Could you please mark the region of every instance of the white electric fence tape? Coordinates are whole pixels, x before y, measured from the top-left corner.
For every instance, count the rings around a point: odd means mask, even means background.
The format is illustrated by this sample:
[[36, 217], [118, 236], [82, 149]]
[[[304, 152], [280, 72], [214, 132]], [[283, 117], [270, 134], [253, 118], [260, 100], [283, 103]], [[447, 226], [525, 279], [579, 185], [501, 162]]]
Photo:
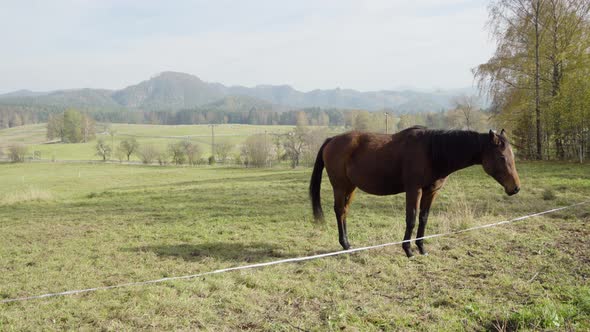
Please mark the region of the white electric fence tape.
[[483, 225], [471, 227], [466, 229], [431, 235], [409, 240], [394, 242], [339, 251], [301, 257], [291, 258], [267, 262], [248, 265], [232, 267], [189, 275], [163, 278], [154, 280], [127, 283], [109, 286], [103, 286], [85, 289], [75, 290], [32, 296], [0, 300], [0, 303], [7, 303], [31, 300], [60, 296], [71, 295], [126, 287], [137, 286], [159, 283], [176, 280], [191, 279], [214, 274], [218, 274], [232, 271], [249, 269], [287, 263], [304, 261], [345, 254], [386, 247], [400, 244], [417, 240], [434, 238], [457, 234], [482, 229], [518, 221], [555, 212], [576, 206], [589, 203], [590, 201], [585, 201], [567, 206], [553, 209], [516, 218], [509, 220]]

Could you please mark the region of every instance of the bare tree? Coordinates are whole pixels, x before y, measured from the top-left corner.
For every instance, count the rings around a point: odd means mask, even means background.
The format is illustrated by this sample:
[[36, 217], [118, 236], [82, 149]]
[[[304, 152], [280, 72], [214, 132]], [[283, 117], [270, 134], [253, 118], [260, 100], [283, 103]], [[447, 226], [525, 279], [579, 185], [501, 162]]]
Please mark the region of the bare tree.
[[105, 161], [109, 159], [111, 155], [112, 151], [112, 149], [110, 145], [108, 145], [102, 138], [97, 141], [96, 147], [95, 145], [96, 155], [100, 157]]
[[82, 119], [82, 126], [83, 142], [87, 142], [95, 137], [96, 133], [95, 125], [95, 121], [87, 114], [83, 114]]
[[161, 158], [160, 156], [164, 154], [153, 145], [151, 144], [143, 144], [138, 148], [137, 153], [140, 159], [143, 164], [149, 164], [153, 163], [155, 159]]
[[188, 140], [186, 140], [181, 142], [180, 141], [180, 145], [183, 150], [189, 164], [190, 165], [196, 165], [198, 162], [200, 155], [200, 150], [199, 146], [195, 144]]
[[463, 119], [464, 128], [459, 128], [462, 129], [471, 130], [474, 128], [474, 124], [477, 110], [478, 98], [475, 96], [460, 95], [462, 96], [455, 97], [452, 102], [454, 109], [458, 111], [462, 115]]
[[283, 144], [287, 158], [291, 161], [291, 167], [294, 168], [298, 166], [304, 152], [306, 140], [306, 136], [308, 135], [309, 129], [303, 126], [297, 126], [295, 131], [289, 133], [284, 137]]

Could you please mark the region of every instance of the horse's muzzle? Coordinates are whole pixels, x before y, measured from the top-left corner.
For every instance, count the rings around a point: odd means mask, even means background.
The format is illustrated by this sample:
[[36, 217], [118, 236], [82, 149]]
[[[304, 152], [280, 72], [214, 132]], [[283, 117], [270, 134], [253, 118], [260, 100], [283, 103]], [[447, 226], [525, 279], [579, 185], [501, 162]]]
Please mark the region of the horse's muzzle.
[[508, 193], [509, 197], [510, 196], [517, 194], [520, 191], [520, 187], [517, 186], [512, 192]]

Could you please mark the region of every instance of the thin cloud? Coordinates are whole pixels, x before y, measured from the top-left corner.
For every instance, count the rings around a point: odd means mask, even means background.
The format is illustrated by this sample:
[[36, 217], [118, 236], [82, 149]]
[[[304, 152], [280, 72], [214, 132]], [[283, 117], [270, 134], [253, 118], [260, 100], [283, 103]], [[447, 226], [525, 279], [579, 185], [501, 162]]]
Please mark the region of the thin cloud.
[[73, 0], [65, 1], [12, 3], [3, 7], [0, 17], [2, 24], [0, 38], [12, 47], [3, 47], [3, 60], [0, 64], [0, 92], [24, 88], [43, 90], [84, 87], [103, 88], [120, 88], [148, 78], [157, 72], [172, 70], [188, 72], [208, 81], [217, 81], [228, 85], [289, 84], [300, 90], [341, 87], [363, 90], [392, 89], [401, 86], [413, 86], [419, 88], [454, 88], [472, 85], [471, 68], [487, 60], [494, 49], [484, 30], [486, 18], [486, 1], [305, 1], [289, 2], [263, 1], [224, 1], [208, 2], [180, 1], [173, 4], [156, 1], [93, 1]]

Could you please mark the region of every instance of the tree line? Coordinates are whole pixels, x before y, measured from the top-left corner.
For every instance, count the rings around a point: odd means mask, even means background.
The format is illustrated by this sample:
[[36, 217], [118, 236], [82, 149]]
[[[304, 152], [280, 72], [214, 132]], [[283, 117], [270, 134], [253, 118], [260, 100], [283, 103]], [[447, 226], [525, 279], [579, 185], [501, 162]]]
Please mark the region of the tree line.
[[[96, 154], [104, 161], [114, 158], [120, 161], [129, 161], [131, 156], [136, 156], [142, 163], [149, 164], [157, 163], [161, 165], [171, 164], [185, 165], [213, 164], [217, 163], [241, 165], [247, 167], [272, 167], [273, 165], [286, 163], [292, 167], [313, 165], [318, 150], [326, 138], [332, 134], [329, 126], [310, 126], [308, 118], [298, 113], [296, 127], [290, 132], [282, 134], [257, 134], [250, 136], [241, 144], [232, 144], [228, 142], [217, 143], [212, 147], [213, 154], [204, 159], [200, 146], [187, 139], [170, 143], [166, 146], [139, 142], [133, 137], [122, 140], [117, 147], [108, 144], [108, 140], [99, 138], [95, 146]], [[397, 115], [362, 111], [349, 112], [345, 119], [349, 129], [388, 133], [393, 133], [417, 124], [425, 125], [436, 128], [451, 128], [483, 131], [489, 128], [488, 117], [485, 112], [477, 108], [473, 98], [464, 96], [455, 100], [455, 106], [451, 111], [438, 113]]]
[[[192, 144], [188, 141], [169, 146], [164, 149], [155, 145], [143, 144], [131, 139], [123, 140], [120, 146], [114, 146], [114, 138], [117, 134], [108, 123], [104, 129], [104, 134], [111, 136], [111, 144], [103, 138], [98, 140], [95, 147], [96, 153], [102, 160], [130, 160], [131, 156], [136, 156], [145, 163], [199, 164], [232, 161], [249, 166], [259, 167], [285, 161], [294, 166], [312, 163], [315, 152], [328, 133], [328, 127], [332, 132], [353, 129], [357, 130], [387, 133], [393, 133], [414, 125], [423, 125], [431, 128], [446, 129], [462, 129], [484, 131], [490, 129], [489, 113], [479, 108], [476, 96], [462, 96], [455, 98], [452, 110], [429, 113], [397, 114], [393, 112], [371, 112], [359, 110], [351, 110], [344, 112], [316, 108], [298, 111], [288, 112], [289, 124], [298, 126], [296, 130], [287, 135], [269, 135], [263, 139], [259, 136], [251, 137], [239, 148], [228, 143], [215, 144], [215, 155], [209, 159], [203, 159], [197, 145]], [[76, 143], [93, 141], [96, 136], [97, 119], [92, 117], [97, 114], [71, 109], [61, 113], [53, 113], [48, 115], [46, 136], [48, 140], [63, 143]], [[24, 160], [27, 148], [15, 145], [13, 153], [4, 155], [19, 156], [10, 159], [17, 162]], [[265, 141], [264, 149], [260, 148], [261, 141]], [[261, 164], [261, 156], [265, 156]]]
[[[107, 123], [155, 124], [169, 125], [190, 124], [241, 124], [264, 125], [293, 125], [302, 124], [314, 126], [324, 126], [353, 127], [356, 115], [365, 111], [359, 110], [311, 107], [280, 112], [272, 110], [253, 108], [248, 111], [234, 111], [194, 109], [177, 111], [101, 110], [94, 110], [86, 109], [78, 112], [96, 122]], [[0, 105], [0, 129], [30, 124], [50, 122], [61, 117], [65, 113], [63, 109], [49, 107], [40, 109], [33, 107]], [[400, 113], [390, 109], [386, 109], [369, 113], [378, 117], [386, 112], [393, 116], [399, 117], [403, 116], [408, 119], [415, 117], [420, 118], [426, 117], [437, 118], [434, 124], [437, 128], [454, 124], [451, 118], [456, 117], [451, 111], [440, 110], [427, 113]], [[55, 132], [55, 137], [60, 137], [60, 133]], [[450, 119], [444, 119], [447, 115]]]

